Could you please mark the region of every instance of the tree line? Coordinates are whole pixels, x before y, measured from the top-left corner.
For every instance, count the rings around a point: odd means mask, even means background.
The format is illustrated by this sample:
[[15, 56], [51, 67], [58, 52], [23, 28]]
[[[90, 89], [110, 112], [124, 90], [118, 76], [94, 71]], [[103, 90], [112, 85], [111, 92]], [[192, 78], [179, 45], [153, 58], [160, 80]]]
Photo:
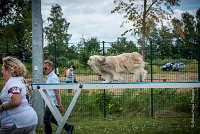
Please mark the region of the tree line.
[[[102, 47], [103, 42], [98, 39], [98, 37], [92, 37], [88, 39], [82, 38], [77, 44], [70, 43], [70, 40], [73, 35], [67, 32], [70, 26], [70, 22], [68, 22], [66, 18], [63, 17], [62, 9], [60, 5], [57, 4], [52, 6], [49, 17], [47, 18], [48, 24], [47, 26], [43, 28], [44, 37], [47, 41], [47, 44], [44, 44], [44, 58], [48, 58], [52, 60], [56, 60], [58, 65], [62, 65], [71, 60], [78, 60], [83, 66], [86, 65], [88, 59], [90, 55], [114, 55], [119, 54], [125, 52], [130, 52], [137, 51], [141, 53], [145, 51], [145, 58], [148, 58], [150, 55], [149, 50], [152, 49], [154, 55], [158, 58], [174, 57], [177, 58], [186, 58], [195, 59], [198, 48], [200, 40], [200, 8], [196, 11], [195, 16], [187, 12], [181, 14], [181, 19], [175, 18], [171, 19], [171, 27], [163, 25], [158, 26], [154, 19], [150, 19], [145, 20], [146, 24], [144, 28], [146, 32], [144, 39], [141, 35], [137, 42], [129, 41], [124, 36], [127, 32], [131, 32], [131, 30], [125, 31], [125, 34], [118, 38], [114, 41], [110, 43], [110, 48], [103, 54]], [[31, 32], [31, 0], [20, 0], [16, 1], [10, 0], [0, 2], [1, 11], [0, 14], [0, 56], [1, 58], [7, 55], [13, 55], [27, 62], [31, 62], [31, 51], [32, 47]], [[136, 25], [138, 23], [138, 28], [132, 30], [143, 35], [144, 30], [137, 30], [142, 25], [139, 25], [143, 21], [134, 23]], [[119, 9], [123, 9], [125, 7], [117, 5], [115, 9], [111, 13], [121, 12]], [[127, 14], [126, 18], [129, 17], [129, 20], [136, 19], [137, 15], [134, 16], [132, 12], [132, 14]], [[165, 18], [160, 18], [152, 12], [151, 17], [159, 19], [167, 19]], [[145, 38], [145, 47], [143, 44]], [[131, 5], [128, 6], [131, 8]], [[122, 5], [125, 3], [121, 3]], [[174, 3], [170, 3], [173, 5]]]

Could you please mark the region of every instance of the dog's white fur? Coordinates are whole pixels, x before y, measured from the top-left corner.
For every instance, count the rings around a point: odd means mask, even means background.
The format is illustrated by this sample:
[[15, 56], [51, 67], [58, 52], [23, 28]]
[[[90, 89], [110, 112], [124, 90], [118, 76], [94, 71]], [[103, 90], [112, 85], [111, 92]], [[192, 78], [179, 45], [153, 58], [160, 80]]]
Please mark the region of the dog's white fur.
[[129, 73], [133, 74], [133, 81], [137, 82], [140, 81], [144, 81], [145, 78], [148, 71], [144, 70], [145, 64], [144, 60], [143, 62], [143, 58], [139, 53], [135, 52], [132, 52], [134, 53], [125, 53], [115, 56], [104, 56], [96, 55], [90, 56], [89, 60], [88, 61], [88, 65], [97, 73], [101, 74], [101, 76], [104, 80], [105, 78], [105, 82], [111, 82], [114, 80], [115, 80], [119, 81], [124, 80], [123, 75], [128, 72]]

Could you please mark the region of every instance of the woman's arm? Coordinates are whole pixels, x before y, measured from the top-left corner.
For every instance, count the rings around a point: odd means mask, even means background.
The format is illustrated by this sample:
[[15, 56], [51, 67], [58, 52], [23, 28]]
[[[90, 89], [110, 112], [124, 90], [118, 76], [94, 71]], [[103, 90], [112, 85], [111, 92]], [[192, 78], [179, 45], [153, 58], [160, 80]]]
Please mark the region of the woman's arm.
[[22, 98], [21, 99], [21, 94], [14, 94], [10, 97], [12, 98], [9, 100], [10, 101], [1, 105], [0, 106], [0, 111], [2, 111], [8, 109], [12, 109], [17, 107], [21, 104]]

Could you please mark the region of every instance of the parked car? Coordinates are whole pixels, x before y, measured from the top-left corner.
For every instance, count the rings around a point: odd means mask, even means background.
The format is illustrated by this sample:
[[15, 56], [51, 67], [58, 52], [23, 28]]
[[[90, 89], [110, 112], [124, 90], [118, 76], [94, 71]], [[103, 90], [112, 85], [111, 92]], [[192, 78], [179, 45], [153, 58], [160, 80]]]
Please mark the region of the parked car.
[[172, 62], [167, 62], [169, 63], [165, 63], [165, 64], [161, 66], [161, 68], [163, 71], [167, 71], [172, 70], [172, 66], [175, 64]]
[[185, 68], [185, 64], [181, 62], [177, 63], [174, 63], [173, 67], [172, 65], [172, 70], [175, 71], [179, 71], [184, 69]]

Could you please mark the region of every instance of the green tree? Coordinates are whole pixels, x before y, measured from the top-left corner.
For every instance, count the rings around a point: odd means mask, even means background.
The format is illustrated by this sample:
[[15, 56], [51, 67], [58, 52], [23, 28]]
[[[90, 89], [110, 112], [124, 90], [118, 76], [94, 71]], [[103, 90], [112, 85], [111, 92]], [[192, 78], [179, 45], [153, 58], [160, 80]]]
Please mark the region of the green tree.
[[[200, 37], [200, 8], [199, 8], [196, 13], [196, 23], [197, 21], [196, 25], [197, 37]], [[199, 39], [200, 41], [200, 38], [198, 38]], [[200, 45], [200, 44], [199, 43], [199, 45]]]
[[172, 31], [174, 43], [172, 51], [173, 51], [173, 55], [178, 58], [181, 58], [182, 54], [182, 53], [184, 50], [185, 49], [183, 45], [184, 32], [183, 31], [183, 25], [182, 21], [176, 18], [174, 18], [173, 20], [172, 18], [172, 22], [171, 20], [173, 26]]
[[195, 24], [194, 16], [186, 12], [187, 13], [182, 13], [182, 19], [184, 32], [184, 36], [183, 40], [184, 44], [183, 43], [184, 47], [184, 51], [182, 52], [183, 54], [182, 56], [186, 58], [193, 58], [195, 57], [194, 53], [195, 55], [194, 51], [195, 52], [195, 26], [196, 22]]
[[1, 51], [1, 57], [7, 55], [13, 55], [23, 60], [29, 60], [30, 62], [31, 54], [31, 1], [29, 0], [23, 0], [13, 1], [9, 0], [7, 1], [2, 1], [0, 5], [1, 7], [3, 4], [0, 15], [1, 16], [0, 23], [0, 37], [1, 43], [0, 41]]
[[[152, 53], [154, 57], [160, 58], [164, 58], [174, 56], [173, 53], [173, 47], [174, 49], [173, 42], [173, 34], [172, 34], [170, 29], [169, 28], [165, 26], [161, 26], [161, 28], [157, 28], [155, 24], [154, 26], [152, 26], [153, 31], [149, 34], [149, 39], [148, 37], [149, 43], [149, 44], [147, 42], [147, 48], [148, 46], [147, 50], [151, 50], [151, 46], [150, 45], [152, 45], [152, 51], [153, 51]], [[149, 54], [146, 55], [146, 57], [150, 57], [150, 51]]]
[[[199, 8], [196, 13], [196, 23], [197, 21], [196, 26], [196, 42], [195, 40], [197, 48], [196, 50], [196, 54], [199, 54], [200, 48], [200, 8]], [[200, 58], [200, 57], [199, 56], [199, 58]]]
[[200, 24], [199, 23], [200, 9], [198, 9], [196, 13], [196, 20], [195, 17], [187, 12], [181, 14], [181, 20], [175, 19], [172, 20], [173, 28], [173, 32], [175, 39], [176, 42], [174, 46], [175, 49], [173, 49], [174, 51], [177, 50], [177, 51], [176, 55], [178, 52], [180, 56], [181, 54], [181, 57], [188, 58], [196, 58], [196, 53], [198, 53], [198, 49], [197, 49], [199, 42], [198, 44], [199, 38], [199, 28]]
[[[150, 55], [151, 48], [152, 46], [153, 54], [152, 52], [153, 56], [157, 57], [161, 57], [161, 52], [159, 50], [159, 45], [161, 44], [162, 40], [160, 37], [160, 30], [155, 26], [157, 25], [152, 25], [151, 30], [152, 28], [152, 33], [151, 31], [148, 37], [149, 43], [147, 41], [147, 50], [149, 50], [149, 51], [146, 55], [145, 53], [145, 58], [149, 59], [148, 58], [152, 55]], [[138, 44], [142, 44], [140, 43], [141, 41], [139, 40]]]
[[86, 66], [87, 64], [87, 62], [90, 56], [93, 55], [99, 55], [101, 51], [100, 48], [100, 44], [96, 37], [93, 37], [87, 40], [87, 41], [84, 39], [83, 39], [78, 43], [79, 57], [80, 63], [84, 65], [82, 66]]
[[119, 39], [115, 42], [111, 44], [111, 48], [109, 49], [108, 50], [108, 55], [117, 55], [123, 53], [130, 53], [138, 51], [138, 49], [136, 45], [137, 44], [133, 44], [135, 43], [131, 41], [126, 41], [126, 38], [117, 38]]
[[159, 34], [160, 35], [159, 39], [160, 37], [160, 42], [158, 47], [158, 51], [159, 51], [161, 56], [164, 57], [169, 57], [173, 56], [172, 49], [173, 49], [172, 38], [173, 40], [172, 35], [170, 32], [170, 29], [164, 26], [162, 26]]
[[143, 0], [143, 3], [139, 2], [136, 0], [130, 0], [125, 2], [122, 0], [114, 0], [114, 2], [117, 6], [110, 12], [112, 13], [116, 13], [125, 14], [123, 17], [127, 19], [122, 23], [122, 27], [125, 23], [132, 23], [132, 28], [125, 31], [124, 34], [128, 33], [129, 32], [133, 35], [140, 35], [142, 36], [141, 43], [142, 54], [144, 57], [145, 51], [145, 41], [148, 34], [151, 30], [151, 26], [156, 23], [161, 22], [165, 19], [169, 19], [171, 17], [170, 12], [168, 12], [161, 7], [164, 6], [171, 11], [172, 11], [171, 6], [174, 6], [179, 5], [179, 1], [181, 0]]
[[15, 13], [14, 11], [16, 11], [18, 7], [18, 10], [20, 6], [21, 8], [25, 0], [17, 0], [19, 1], [11, 0], [1, 0], [0, 3], [0, 21], [1, 25], [12, 23], [14, 19], [12, 18], [17, 15]]
[[[49, 25], [48, 26], [44, 28], [45, 35], [48, 42], [47, 46], [44, 47], [45, 57], [47, 57], [52, 60], [56, 60], [54, 59], [58, 57], [61, 59], [65, 59], [70, 58], [68, 55], [69, 50], [71, 51], [68, 47], [68, 43], [72, 35], [70, 34], [68, 34], [68, 30], [70, 23], [65, 20], [67, 19], [63, 18], [62, 8], [57, 4], [53, 6], [52, 7], [50, 13], [50, 17], [47, 18]], [[56, 62], [54, 61], [56, 65], [57, 63], [57, 59]], [[66, 61], [61, 61], [64, 62]]]

